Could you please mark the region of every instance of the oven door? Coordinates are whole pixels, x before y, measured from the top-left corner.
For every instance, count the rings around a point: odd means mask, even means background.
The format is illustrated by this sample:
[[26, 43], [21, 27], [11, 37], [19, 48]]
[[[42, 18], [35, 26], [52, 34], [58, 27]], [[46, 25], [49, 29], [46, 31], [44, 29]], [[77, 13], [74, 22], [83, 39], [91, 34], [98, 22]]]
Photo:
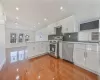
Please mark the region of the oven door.
[[50, 44], [50, 53], [55, 53], [55, 46], [56, 48], [55, 44]]
[[57, 44], [50, 44], [50, 55], [57, 57]]

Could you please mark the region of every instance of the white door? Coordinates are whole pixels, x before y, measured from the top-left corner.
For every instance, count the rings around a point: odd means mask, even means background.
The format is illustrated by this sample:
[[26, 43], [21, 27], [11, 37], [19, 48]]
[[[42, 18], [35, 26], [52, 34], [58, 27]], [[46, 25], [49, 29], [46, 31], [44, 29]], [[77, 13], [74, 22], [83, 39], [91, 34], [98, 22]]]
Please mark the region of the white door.
[[98, 72], [99, 68], [99, 55], [98, 55], [100, 52], [91, 51], [87, 51], [86, 64], [86, 66], [87, 68], [92, 70]]
[[73, 57], [74, 61], [74, 63], [80, 66], [85, 66], [85, 59], [84, 54], [85, 50], [81, 49], [74, 49]]

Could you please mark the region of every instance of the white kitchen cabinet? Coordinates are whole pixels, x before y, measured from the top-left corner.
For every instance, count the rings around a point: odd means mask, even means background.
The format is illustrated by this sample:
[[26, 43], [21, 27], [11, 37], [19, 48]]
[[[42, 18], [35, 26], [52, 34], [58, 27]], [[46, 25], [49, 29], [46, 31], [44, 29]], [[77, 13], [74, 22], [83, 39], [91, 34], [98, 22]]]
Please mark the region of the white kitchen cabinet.
[[[99, 44], [95, 44], [94, 42], [94, 44], [90, 43], [80, 43], [80, 45], [76, 43], [75, 45], [74, 43], [74, 50], [73, 55], [74, 63], [77, 65], [90, 71], [98, 74], [100, 73], [100, 56], [99, 58], [100, 54], [99, 50], [100, 52], [99, 48], [100, 50]], [[82, 46], [83, 44], [83, 48]], [[85, 44], [85, 48], [84, 46]]]
[[86, 66], [87, 68], [92, 70], [96, 72], [98, 72], [100, 66], [99, 65], [99, 55], [98, 57], [99, 52], [91, 51], [87, 51], [86, 60]]
[[74, 16], [70, 16], [70, 17], [64, 19], [60, 21], [60, 23], [62, 26], [62, 33], [69, 33], [74, 32], [78, 32], [78, 27], [77, 29], [76, 22]]
[[43, 54], [48, 52], [49, 44], [49, 42], [48, 41], [44, 41], [42, 42], [33, 42], [27, 43], [27, 50], [28, 52], [27, 57], [30, 58], [42, 55]]
[[49, 35], [56, 34], [55, 26], [56, 28], [58, 24], [59, 23], [55, 23], [48, 25], [47, 29], [48, 27], [48, 31]]
[[74, 52], [74, 56], [73, 54], [74, 58], [73, 58], [75, 63], [76, 64], [83, 67], [85, 64], [84, 54], [85, 50], [81, 49], [75, 49]]
[[78, 36], [78, 40], [81, 41], [88, 41], [89, 39], [89, 31], [85, 32], [79, 32]]
[[48, 32], [48, 36], [49, 35], [55, 34], [55, 31], [54, 26], [49, 26], [47, 27], [48, 31], [47, 29]]

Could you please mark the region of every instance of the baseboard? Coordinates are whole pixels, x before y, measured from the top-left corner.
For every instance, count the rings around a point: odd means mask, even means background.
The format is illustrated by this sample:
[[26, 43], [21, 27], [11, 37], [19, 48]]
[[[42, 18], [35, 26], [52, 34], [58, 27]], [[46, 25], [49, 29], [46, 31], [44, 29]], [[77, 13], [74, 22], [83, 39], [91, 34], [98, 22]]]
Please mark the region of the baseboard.
[[42, 56], [47, 54], [49, 53], [44, 53], [42, 54], [37, 55], [30, 57], [26, 58], [29, 59], [30, 59]]
[[4, 65], [6, 61], [6, 59], [4, 59], [0, 65], [0, 70], [1, 72], [2, 68]]

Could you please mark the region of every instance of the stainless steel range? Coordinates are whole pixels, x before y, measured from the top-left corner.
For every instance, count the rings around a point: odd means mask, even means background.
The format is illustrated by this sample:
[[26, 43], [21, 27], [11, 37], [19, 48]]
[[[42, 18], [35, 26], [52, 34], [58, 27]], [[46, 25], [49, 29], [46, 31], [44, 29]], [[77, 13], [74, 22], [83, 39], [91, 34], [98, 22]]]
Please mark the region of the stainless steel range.
[[58, 50], [59, 46], [59, 42], [54, 40], [53, 40], [51, 41], [50, 42], [50, 55], [55, 57], [58, 58], [59, 56], [59, 51]]
[[59, 42], [63, 40], [63, 36], [55, 36], [53, 40], [49, 40], [50, 44], [50, 55], [54, 57], [59, 58]]

